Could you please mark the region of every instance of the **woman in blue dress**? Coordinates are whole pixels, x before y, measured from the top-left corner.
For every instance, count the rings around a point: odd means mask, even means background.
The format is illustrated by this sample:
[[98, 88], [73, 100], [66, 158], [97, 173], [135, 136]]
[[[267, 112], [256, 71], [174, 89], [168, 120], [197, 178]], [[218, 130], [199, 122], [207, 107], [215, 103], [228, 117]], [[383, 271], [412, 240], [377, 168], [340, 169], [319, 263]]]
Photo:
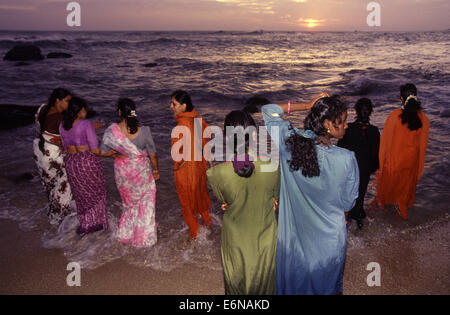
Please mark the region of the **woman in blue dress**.
[[[346, 106], [337, 98], [324, 95], [317, 96], [311, 103], [312, 107], [304, 122], [304, 132], [298, 129], [282, 118], [285, 111], [289, 112], [290, 108], [286, 105], [281, 106], [272, 104], [263, 106], [262, 111], [267, 129], [279, 147], [280, 154], [281, 176], [277, 248], [277, 294], [338, 294], [343, 292], [343, 273], [346, 251], [346, 230], [345, 215], [353, 206], [358, 195], [359, 177], [358, 166], [353, 152], [330, 144], [332, 138], [341, 139], [345, 134], [347, 114]], [[292, 108], [293, 111], [301, 108]]]

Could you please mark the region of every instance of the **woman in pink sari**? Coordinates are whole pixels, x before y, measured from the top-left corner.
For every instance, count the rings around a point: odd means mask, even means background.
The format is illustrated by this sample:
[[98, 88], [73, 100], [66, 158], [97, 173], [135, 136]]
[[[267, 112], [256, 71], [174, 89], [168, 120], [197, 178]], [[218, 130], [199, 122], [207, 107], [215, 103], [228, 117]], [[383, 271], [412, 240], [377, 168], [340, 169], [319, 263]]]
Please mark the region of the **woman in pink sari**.
[[120, 154], [115, 160], [114, 167], [116, 184], [122, 199], [123, 211], [119, 222], [118, 239], [123, 243], [138, 247], [149, 247], [157, 243], [157, 234], [155, 218], [156, 186], [154, 181], [159, 179], [158, 164], [153, 140], [148, 126], [140, 126], [137, 118], [134, 101], [125, 98], [118, 101], [118, 112], [121, 122], [108, 127], [104, 135], [102, 149], [111, 148]]

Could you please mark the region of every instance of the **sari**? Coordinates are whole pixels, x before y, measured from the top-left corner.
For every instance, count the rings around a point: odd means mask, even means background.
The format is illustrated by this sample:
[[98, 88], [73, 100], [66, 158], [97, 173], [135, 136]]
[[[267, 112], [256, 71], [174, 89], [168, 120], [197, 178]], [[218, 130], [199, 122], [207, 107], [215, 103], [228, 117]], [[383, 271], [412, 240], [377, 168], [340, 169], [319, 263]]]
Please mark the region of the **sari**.
[[[41, 182], [45, 188], [46, 193], [49, 201], [47, 214], [51, 224], [58, 224], [71, 212], [70, 205], [72, 198], [72, 194], [64, 164], [65, 153], [55, 140], [59, 140], [60, 135], [46, 131], [42, 135], [44, 139], [44, 152], [40, 151], [39, 144], [40, 141], [39, 136], [34, 139], [33, 144], [33, 157], [36, 164]], [[40, 124], [38, 118], [41, 110], [47, 104], [43, 104], [38, 110], [36, 114], [36, 124], [37, 136], [40, 132]]]
[[106, 129], [103, 139], [104, 144], [119, 153], [127, 157], [116, 158], [114, 162], [115, 179], [122, 201], [123, 211], [120, 219], [118, 233], [118, 238], [122, 243], [131, 245], [137, 247], [149, 247], [153, 245], [157, 242], [157, 227], [155, 219], [156, 187], [155, 181], [153, 177], [149, 158], [147, 153], [138, 149], [122, 132], [117, 124], [113, 124]]
[[233, 164], [228, 162], [217, 165], [207, 171], [208, 180], [216, 197], [219, 201], [228, 205], [223, 217], [221, 240], [221, 250], [225, 289], [225, 295], [274, 295], [276, 291], [276, 260], [277, 226], [276, 215], [273, 209], [273, 198], [279, 200], [280, 182], [280, 171], [266, 172], [261, 171], [263, 165], [269, 163], [258, 160], [254, 160], [255, 170], [249, 178], [240, 177], [234, 172]]
[[343, 289], [343, 274], [346, 255], [347, 235], [344, 213], [349, 211], [354, 206], [358, 196], [359, 178], [358, 166], [354, 153], [348, 150], [335, 146], [325, 147], [319, 144], [315, 144], [320, 171], [320, 176], [312, 177], [303, 177], [301, 169], [297, 171], [291, 171], [289, 161], [292, 155], [290, 149], [286, 143], [286, 139], [294, 132], [300, 133], [300, 131], [283, 118], [284, 112], [282, 108], [274, 104], [262, 106], [262, 112], [267, 130], [279, 148], [280, 154], [281, 179], [277, 242], [276, 273], [277, 295], [324, 295], [341, 293]]
[[[180, 161], [174, 161], [174, 175], [176, 187], [181, 207], [181, 211], [185, 221], [189, 228], [189, 237], [194, 238], [197, 236], [199, 227], [198, 218], [199, 213], [202, 218], [203, 222], [207, 227], [211, 226], [211, 220], [209, 212], [211, 204], [207, 186], [206, 175], [207, 168], [206, 161], [203, 156], [203, 148], [210, 139], [202, 137], [204, 130], [209, 126], [194, 110], [191, 112], [183, 112], [175, 117], [178, 123], [177, 127], [187, 128], [191, 137], [190, 142], [191, 146], [190, 150], [191, 154], [188, 158]], [[172, 147], [179, 141], [184, 141], [182, 134], [177, 138], [172, 138]], [[195, 150], [202, 159], [199, 161], [195, 161]], [[201, 147], [194, 148], [196, 142], [193, 137], [197, 137], [198, 143]], [[202, 134], [194, 134], [197, 132]]]
[[407, 124], [403, 124], [400, 116], [401, 108], [392, 112], [387, 119], [381, 137], [379, 156], [380, 166], [380, 170], [377, 179], [377, 199], [383, 210], [386, 204], [398, 204], [401, 215], [403, 219], [407, 219], [407, 209], [414, 204], [416, 189], [418, 183], [424, 170], [425, 158], [425, 154], [428, 142], [429, 128], [429, 120], [422, 111], [417, 112], [423, 125], [420, 129], [412, 131], [408, 128]]
[[[88, 140], [89, 150], [84, 151], [73, 154], [66, 154], [65, 159], [65, 165], [77, 208], [77, 214], [80, 225], [76, 232], [81, 236], [100, 230], [107, 229], [108, 225], [107, 214], [107, 194], [103, 169], [101, 158], [89, 151], [99, 146], [93, 125], [88, 120], [82, 120], [68, 131], [64, 129], [61, 122], [59, 130], [65, 147], [75, 144], [73, 142], [86, 137]], [[82, 139], [79, 145], [85, 145]]]

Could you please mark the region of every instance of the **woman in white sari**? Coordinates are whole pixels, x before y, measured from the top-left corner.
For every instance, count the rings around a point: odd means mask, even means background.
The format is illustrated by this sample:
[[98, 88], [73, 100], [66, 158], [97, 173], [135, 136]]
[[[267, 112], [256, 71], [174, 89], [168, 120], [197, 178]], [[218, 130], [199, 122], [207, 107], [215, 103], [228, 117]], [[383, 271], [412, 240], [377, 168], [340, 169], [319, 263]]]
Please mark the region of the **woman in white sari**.
[[149, 127], [139, 125], [133, 101], [129, 99], [120, 99], [118, 105], [118, 114], [121, 119], [120, 123], [115, 123], [108, 127], [103, 138], [102, 150], [112, 149], [120, 154], [115, 160], [114, 167], [116, 184], [122, 199], [123, 210], [119, 224], [118, 239], [123, 243], [138, 247], [149, 247], [157, 243], [157, 233], [155, 217], [156, 188], [155, 181], [159, 179], [158, 164], [154, 144]]
[[59, 126], [63, 119], [63, 111], [67, 110], [69, 102], [71, 98], [71, 93], [65, 89], [57, 88], [52, 92], [47, 104], [43, 104], [38, 110], [36, 114], [36, 122], [37, 136], [33, 142], [33, 155], [41, 181], [45, 188], [49, 201], [47, 214], [51, 224], [59, 224], [70, 212], [70, 203], [72, 199], [72, 194], [64, 164], [64, 152], [61, 146], [61, 140], [59, 132]]

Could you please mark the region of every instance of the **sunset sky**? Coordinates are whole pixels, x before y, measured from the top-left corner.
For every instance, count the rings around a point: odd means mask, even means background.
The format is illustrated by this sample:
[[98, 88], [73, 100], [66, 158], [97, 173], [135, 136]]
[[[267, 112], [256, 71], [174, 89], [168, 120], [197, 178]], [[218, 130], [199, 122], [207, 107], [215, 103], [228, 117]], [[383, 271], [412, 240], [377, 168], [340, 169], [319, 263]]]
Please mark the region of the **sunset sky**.
[[390, 31], [445, 30], [450, 28], [450, 0], [376, 0], [381, 6], [381, 27], [367, 27], [366, 19], [370, 12], [365, 9], [370, 0], [80, 0], [76, 1], [81, 5], [81, 27], [67, 27], [66, 19], [69, 12], [65, 9], [70, 0], [0, 0], [0, 29], [5, 30], [299, 30], [336, 31], [347, 30], [375, 30]]

